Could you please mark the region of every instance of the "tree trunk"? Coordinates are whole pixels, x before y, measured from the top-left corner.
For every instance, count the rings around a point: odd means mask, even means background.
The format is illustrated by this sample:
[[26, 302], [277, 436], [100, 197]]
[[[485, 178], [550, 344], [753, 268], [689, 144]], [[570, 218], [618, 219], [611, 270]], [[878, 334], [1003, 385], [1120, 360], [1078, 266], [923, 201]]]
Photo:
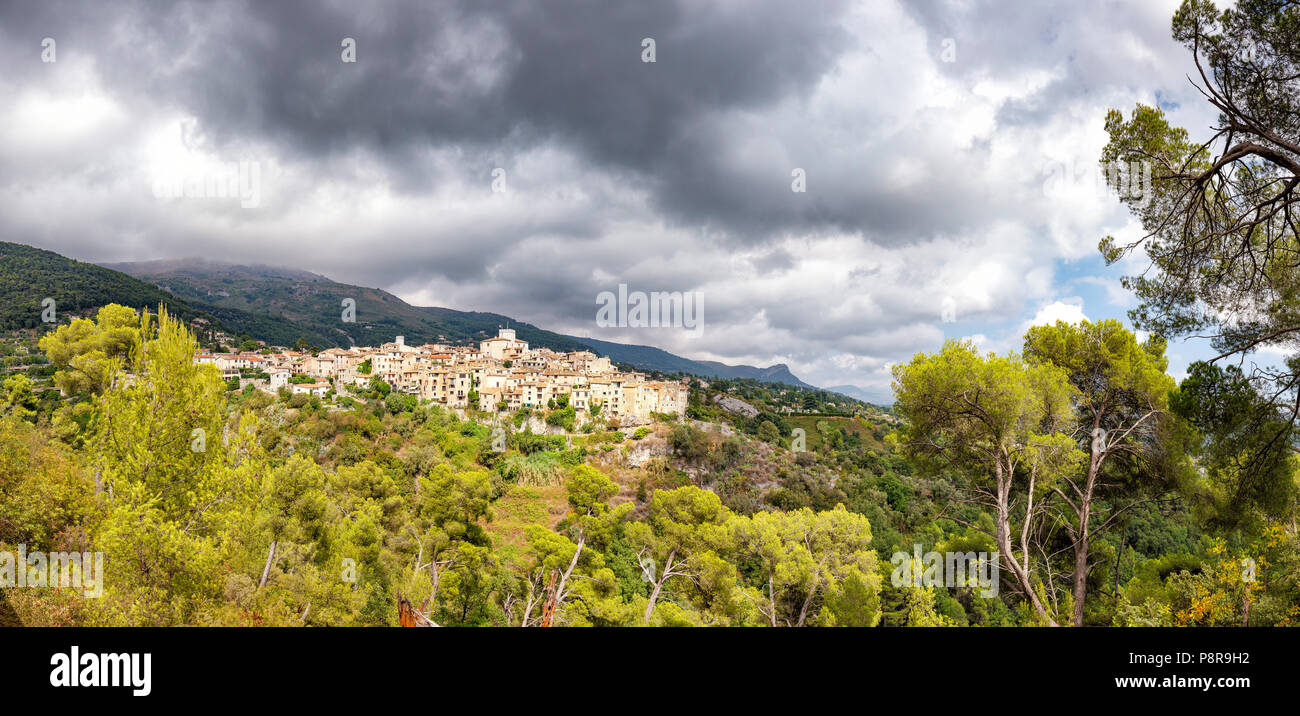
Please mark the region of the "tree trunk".
[[773, 628], [777, 626], [775, 601], [773, 583], [773, 577], [772, 573], [769, 573], [768, 588], [769, 586], [769, 597], [770, 623]]
[[644, 614], [644, 621], [648, 625], [655, 606], [663, 585], [672, 567], [673, 559], [675, 555], [675, 549], [669, 553], [663, 569], [657, 577], [654, 583]]
[[278, 541], [274, 540], [271, 543], [265, 565], [258, 586], [259, 589], [264, 586], [268, 579], [270, 569], [272, 565]]
[[547, 594], [539, 627], [551, 627], [552, 625], [556, 597], [555, 586], [557, 574], [557, 570], [552, 570], [548, 581], [546, 593]]
[[536, 589], [540, 586], [540, 582], [530, 577], [528, 584], [529, 588], [527, 599], [521, 619], [520, 627], [528, 627], [531, 612], [538, 602], [535, 597]]
[[[1084, 623], [1084, 609], [1086, 594], [1090, 540], [1090, 517], [1091, 503], [1100, 466], [1105, 453], [1098, 453], [1095, 449], [1091, 451], [1089, 467], [1083, 491], [1079, 496], [1078, 512], [1079, 528], [1074, 542], [1075, 558], [1073, 581], [1073, 626], [1081, 627]], [[1094, 431], [1098, 428], [1094, 422]]]
[[803, 603], [795, 627], [801, 627], [805, 626], [809, 608], [819, 589], [820, 577], [820, 573], [815, 580], [813, 585], [810, 589]]
[[576, 543], [576, 548], [572, 559], [566, 570], [562, 573], [555, 591], [556, 596], [555, 603], [556, 608], [561, 607], [566, 596], [566, 586], [578, 562], [585, 545], [585, 533], [579, 537]]
[[1074, 543], [1075, 557], [1073, 580], [1073, 620], [1074, 626], [1083, 626], [1088, 570], [1088, 560], [1090, 545], [1090, 537], [1087, 523], [1090, 511], [1090, 499], [1081, 502], [1080, 516], [1080, 527], [1077, 538]]
[[651, 616], [653, 612], [656, 602], [662, 586], [662, 579], [655, 581], [643, 617], [646, 624], [649, 625]]
[[1011, 543], [1010, 532], [1010, 488], [1011, 478], [1009, 464], [1004, 464], [1003, 459], [999, 459], [996, 464], [995, 473], [997, 485], [996, 508], [996, 539], [1000, 553], [1004, 555], [1008, 566], [1022, 591], [1040, 617], [1050, 626], [1058, 626], [1039, 599], [1029, 579], [1027, 563], [1023, 565], [1017, 560]]
[[1080, 627], [1084, 625], [1084, 605], [1086, 596], [1087, 566], [1089, 547], [1089, 539], [1084, 529], [1075, 545], [1075, 559], [1073, 581], [1073, 625]]

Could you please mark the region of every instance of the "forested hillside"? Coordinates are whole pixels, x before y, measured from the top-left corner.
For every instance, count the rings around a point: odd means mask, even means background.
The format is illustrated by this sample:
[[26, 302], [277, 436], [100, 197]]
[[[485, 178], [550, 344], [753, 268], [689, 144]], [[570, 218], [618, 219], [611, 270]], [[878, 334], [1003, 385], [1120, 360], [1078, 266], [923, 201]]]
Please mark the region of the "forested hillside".
[[200, 317], [213, 329], [254, 337], [272, 344], [292, 346], [301, 338], [312, 344], [331, 345], [330, 337], [310, 326], [260, 311], [219, 306], [197, 298], [187, 299], [115, 270], [67, 258], [56, 253], [14, 243], [0, 242], [0, 297], [4, 297], [4, 307], [0, 311], [0, 330], [45, 328], [42, 316], [45, 298], [53, 299], [52, 323], [66, 323], [70, 316], [90, 314], [104, 305], [115, 303], [139, 309], [154, 309], [160, 304], [187, 321]]
[[[93, 320], [61, 328], [40, 341], [67, 399], [39, 400], [25, 371], [8, 376], [0, 393], [0, 548], [102, 551], [109, 569], [99, 599], [68, 589], [6, 590], [0, 619], [26, 624], [396, 625], [400, 619], [443, 625], [541, 625], [964, 626], [1069, 624], [1116, 625], [1290, 625], [1300, 618], [1300, 550], [1294, 530], [1296, 507], [1243, 499], [1185, 415], [1195, 403], [1163, 374], [1162, 342], [1137, 343], [1132, 333], [1114, 324], [1063, 324], [1030, 332], [1023, 355], [986, 356], [959, 342], [898, 368], [899, 418], [865, 408], [859, 415], [780, 414], [751, 394], [764, 410], [755, 416], [709, 415], [716, 391], [693, 390], [692, 409], [709, 420], [670, 418], [630, 430], [595, 420], [571, 430], [561, 408], [505, 416], [447, 411], [379, 386], [320, 397], [231, 390], [212, 369], [191, 362], [197, 343], [184, 325], [166, 314], [142, 322], [128, 309], [109, 306]], [[898, 576], [917, 553], [1012, 553], [991, 582], [917, 583]], [[1077, 431], [1097, 414], [1111, 427], [1096, 481], [1091, 479], [1090, 440]], [[1149, 425], [1127, 407], [1169, 400], [1165, 416]], [[1085, 546], [1074, 509], [1085, 500], [1096, 518]], [[1084, 572], [1075, 572], [1077, 549], [1089, 556]], [[973, 411], [951, 400], [977, 394]]]
[[55, 253], [16, 243], [0, 242], [0, 330], [38, 327], [42, 321], [43, 301], [48, 298], [54, 300], [55, 311], [75, 314], [96, 309], [112, 302], [139, 308], [156, 307], [161, 303], [179, 316], [189, 319], [198, 313], [194, 308], [149, 284], [134, 279], [124, 274], [92, 264], [72, 260]]
[[[876, 417], [889, 414], [889, 409], [838, 393], [807, 386], [794, 386], [787, 384], [774, 384], [755, 379], [743, 379], [692, 380], [693, 387], [704, 393], [698, 402], [717, 406], [718, 399], [724, 396], [737, 398], [762, 411], [771, 413], [831, 415]], [[700, 418], [705, 416], [705, 406], [700, 406]], [[716, 416], [716, 412], [706, 414]]]

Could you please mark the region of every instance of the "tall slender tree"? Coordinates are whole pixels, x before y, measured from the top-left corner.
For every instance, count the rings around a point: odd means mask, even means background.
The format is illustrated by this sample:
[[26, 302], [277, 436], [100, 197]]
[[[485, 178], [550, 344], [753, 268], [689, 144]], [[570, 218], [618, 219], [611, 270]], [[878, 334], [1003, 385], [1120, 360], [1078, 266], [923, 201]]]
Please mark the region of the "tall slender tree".
[[1075, 325], [1058, 321], [1055, 325], [1031, 327], [1025, 334], [1024, 356], [1030, 363], [1054, 366], [1064, 370], [1071, 385], [1074, 414], [1070, 430], [1075, 442], [1087, 457], [1076, 474], [1065, 474], [1050, 488], [1063, 505], [1066, 516], [1062, 519], [1074, 552], [1072, 575], [1073, 621], [1076, 626], [1083, 626], [1092, 539], [1116, 525], [1128, 509], [1146, 500], [1167, 493], [1191, 472], [1182, 449], [1175, 418], [1169, 409], [1169, 395], [1176, 383], [1166, 374], [1165, 341], [1154, 335], [1142, 343], [1116, 319], [1093, 323], [1085, 320]]
[[1063, 370], [1048, 364], [1030, 364], [1014, 353], [1005, 356], [983, 355], [968, 341], [948, 341], [936, 355], [918, 354], [908, 363], [894, 368], [895, 410], [907, 423], [895, 436], [903, 450], [929, 471], [950, 471], [960, 479], [968, 501], [991, 508], [994, 515], [994, 536], [1002, 565], [1010, 570], [1014, 583], [1043, 623], [1056, 626], [1059, 618], [1036, 584], [1031, 554], [1031, 532], [1043, 513], [1042, 496], [1081, 457], [1069, 433], [1072, 389]]

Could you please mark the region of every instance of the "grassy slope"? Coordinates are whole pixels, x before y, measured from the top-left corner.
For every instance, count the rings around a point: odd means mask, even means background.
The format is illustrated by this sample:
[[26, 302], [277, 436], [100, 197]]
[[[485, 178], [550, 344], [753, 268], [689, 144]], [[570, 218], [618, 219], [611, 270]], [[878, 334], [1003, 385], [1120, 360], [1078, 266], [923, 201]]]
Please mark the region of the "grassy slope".
[[859, 418], [855, 418], [820, 416], [793, 416], [787, 418], [792, 427], [803, 428], [806, 432], [806, 448], [810, 450], [817, 450], [821, 448], [822, 439], [815, 425], [820, 421], [824, 421], [835, 427], [841, 427], [845, 430], [859, 436], [863, 441], [864, 446], [872, 450], [881, 451], [885, 448], [883, 443], [875, 438], [872, 429], [877, 423]]

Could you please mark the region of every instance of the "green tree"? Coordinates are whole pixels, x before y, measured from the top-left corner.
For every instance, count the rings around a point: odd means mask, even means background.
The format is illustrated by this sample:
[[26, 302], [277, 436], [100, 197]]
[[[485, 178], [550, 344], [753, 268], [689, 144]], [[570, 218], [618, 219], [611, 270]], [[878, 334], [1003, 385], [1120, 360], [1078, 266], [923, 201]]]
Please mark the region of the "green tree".
[[[948, 341], [936, 355], [918, 354], [909, 363], [894, 368], [895, 411], [907, 422], [894, 436], [904, 453], [916, 459], [923, 470], [938, 472], [946, 470], [960, 478], [968, 500], [992, 508], [995, 528], [993, 533], [1003, 562], [1011, 572], [1018, 587], [1043, 622], [1054, 626], [1058, 623], [1035, 586], [1030, 548], [1031, 525], [1042, 516], [1042, 496], [1081, 456], [1071, 437], [1059, 431], [1071, 418], [1072, 389], [1063, 370], [1054, 366], [1028, 364], [1015, 354], [982, 356], [971, 342]], [[1020, 514], [1019, 550], [1015, 550], [1013, 516]]]
[[275, 559], [278, 545], [287, 538], [299, 542], [310, 542], [325, 531], [323, 520], [326, 513], [323, 506], [325, 498], [323, 490], [326, 481], [323, 472], [316, 463], [300, 455], [295, 455], [285, 464], [268, 472], [262, 484], [259, 502], [270, 539], [265, 562], [258, 584], [259, 588], [266, 586]]
[[[445, 576], [452, 570], [480, 570], [488, 567], [483, 554], [473, 548], [490, 547], [491, 542], [482, 524], [492, 519], [491, 503], [492, 493], [490, 473], [483, 471], [454, 472], [448, 464], [440, 464], [433, 468], [428, 476], [419, 478], [419, 498], [416, 525], [409, 529], [416, 534], [418, 550], [412, 575], [413, 580], [426, 571], [429, 582], [429, 600], [435, 605], [439, 604], [440, 592]], [[457, 579], [460, 584], [479, 580], [479, 575], [462, 574]]]
[[[533, 564], [526, 577], [529, 587], [521, 622], [524, 627], [536, 622], [532, 612], [549, 597], [553, 612], [562, 613], [575, 588], [574, 573], [585, 575], [585, 584], [576, 585], [579, 591], [585, 591], [584, 601], [588, 610], [592, 609], [591, 600], [613, 598], [617, 593], [617, 582], [599, 550], [588, 549], [591, 543], [601, 549], [609, 544], [616, 528], [628, 518], [633, 507], [630, 502], [613, 509], [608, 500], [618, 493], [618, 486], [603, 473], [589, 465], [577, 465], [566, 483], [566, 488], [570, 510], [555, 532], [534, 524], [527, 531], [529, 550], [533, 557]], [[600, 589], [590, 589], [592, 582], [602, 585]]]
[[1207, 488], [1197, 493], [1208, 501], [1211, 520], [1225, 526], [1238, 526], [1255, 514], [1278, 517], [1295, 514], [1297, 494], [1297, 459], [1290, 443], [1278, 437], [1289, 434], [1289, 416], [1270, 409], [1268, 403], [1240, 368], [1231, 365], [1224, 368], [1205, 362], [1196, 362], [1189, 366], [1188, 374], [1173, 397], [1173, 409], [1193, 424], [1198, 432], [1195, 448], [1208, 480]]
[[638, 549], [637, 558], [651, 590], [643, 615], [644, 623], [649, 624], [659, 598], [669, 581], [679, 578], [692, 578], [701, 556], [729, 543], [728, 526], [731, 514], [716, 494], [693, 486], [687, 486], [672, 490], [658, 490], [652, 495], [647, 520], [628, 525], [627, 532], [631, 543]]
[[92, 481], [82, 467], [82, 460], [69, 446], [50, 438], [35, 425], [12, 414], [0, 417], [0, 544], [27, 544], [29, 550], [52, 549], [56, 535], [89, 530], [98, 514]]
[[133, 309], [116, 304], [108, 304], [99, 309], [94, 320], [78, 318], [42, 337], [38, 344], [58, 371], [54, 376], [55, 384], [66, 394], [100, 394], [107, 388], [115, 370], [115, 363], [128, 359], [137, 347], [142, 331], [141, 320]]
[[1180, 430], [1167, 400], [1176, 383], [1166, 374], [1165, 341], [1154, 335], [1140, 345], [1133, 334], [1113, 319], [1093, 323], [1086, 320], [1074, 325], [1059, 321], [1054, 325], [1032, 327], [1026, 332], [1024, 354], [1027, 362], [1062, 368], [1073, 388], [1074, 424], [1065, 427], [1088, 457], [1078, 474], [1068, 474], [1050, 486], [1073, 518], [1062, 521], [1072, 544], [1074, 558], [1072, 583], [1073, 621], [1076, 626], [1083, 626], [1091, 541], [1115, 525], [1125, 512], [1144, 498], [1163, 495], [1192, 474], [1182, 449]]
[[[1231, 358], [1240, 360], [1256, 349], [1273, 346], [1291, 353], [1281, 366], [1258, 363], [1246, 378], [1260, 398], [1237, 406], [1252, 409], [1253, 430], [1269, 432], [1260, 442], [1278, 446], [1294, 442], [1300, 362], [1294, 351], [1300, 324], [1300, 243], [1294, 209], [1300, 190], [1300, 111], [1295, 99], [1300, 92], [1300, 56], [1296, 52], [1300, 9], [1292, 2], [1245, 0], [1221, 10], [1210, 0], [1185, 0], [1172, 18], [1172, 35], [1189, 50], [1197, 69], [1194, 81], [1218, 115], [1208, 137], [1194, 137], [1185, 129], [1171, 125], [1161, 108], [1138, 105], [1127, 118], [1118, 109], [1109, 111], [1104, 125], [1110, 137], [1100, 159], [1109, 167], [1141, 167], [1140, 171], [1111, 172], [1109, 180], [1147, 233], [1126, 245], [1106, 236], [1099, 248], [1111, 264], [1142, 247], [1150, 260], [1150, 270], [1124, 280], [1142, 302], [1131, 314], [1136, 327], [1170, 338], [1207, 334], [1218, 354], [1208, 364]], [[1273, 457], [1241, 464], [1257, 474], [1240, 476], [1243, 484], [1278, 483], [1279, 489], [1289, 488], [1290, 478]], [[1232, 416], [1228, 426], [1208, 429], [1210, 433], [1236, 432], [1244, 416]], [[1150, 171], [1150, 182], [1134, 191], [1133, 175]]]
[[[944, 615], [939, 614], [936, 608], [934, 588], [909, 584], [903, 587], [904, 595], [903, 613], [905, 627], [950, 627], [955, 626], [954, 620]], [[912, 559], [911, 570], [923, 570], [925, 566], [920, 562]]]
[[852, 626], [874, 626], [880, 619], [880, 577], [877, 571], [877, 555], [871, 547], [871, 527], [866, 517], [848, 511], [840, 504], [833, 510], [817, 513], [807, 508], [789, 512], [763, 511], [746, 518], [738, 518], [732, 523], [737, 549], [753, 563], [762, 580], [759, 598], [754, 599], [771, 626], [802, 626], [815, 623]]
[[33, 392], [31, 380], [26, 375], [18, 374], [6, 378], [0, 388], [0, 407], [6, 415], [12, 415], [24, 420], [35, 421], [39, 401]]
[[395, 392], [391, 392], [385, 399], [385, 406], [389, 412], [396, 414], [401, 413], [409, 413], [413, 411], [417, 405], [418, 399], [413, 395]]
[[253, 420], [248, 416], [227, 440], [223, 439], [223, 384], [214, 367], [193, 363], [197, 342], [181, 322], [160, 308], [156, 338], [142, 331], [131, 363], [136, 369], [129, 380], [110, 379], [110, 388], [96, 400], [95, 430], [88, 443], [95, 471], [107, 497], [108, 512], [100, 536], [107, 559], [112, 561], [121, 599], [112, 601], [120, 617], [130, 622], [163, 624], [183, 621], [219, 587], [216, 577], [232, 522], [246, 512], [245, 504], [260, 468], [251, 439]]
[[694, 425], [686, 423], [681, 423], [674, 426], [668, 436], [668, 443], [674, 452], [689, 461], [697, 461], [706, 457], [710, 450], [710, 442], [708, 436], [699, 428]]

